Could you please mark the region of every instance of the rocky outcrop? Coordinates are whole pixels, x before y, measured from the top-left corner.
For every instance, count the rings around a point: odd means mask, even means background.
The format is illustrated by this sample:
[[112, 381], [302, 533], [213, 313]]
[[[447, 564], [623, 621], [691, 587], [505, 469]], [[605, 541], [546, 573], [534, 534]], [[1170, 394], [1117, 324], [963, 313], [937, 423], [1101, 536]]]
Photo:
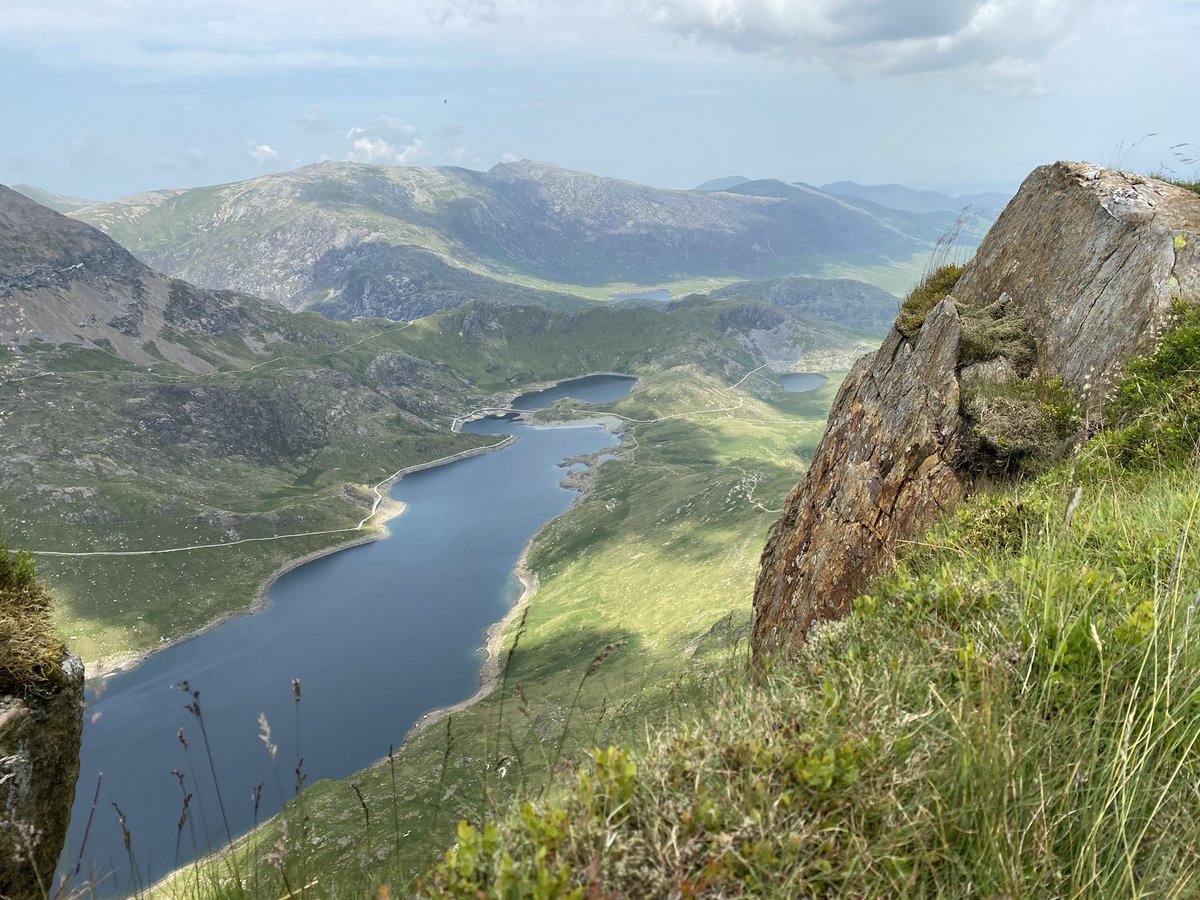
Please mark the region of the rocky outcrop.
[[79, 755], [82, 732], [83, 684], [84, 667], [77, 656], [68, 656], [63, 666], [67, 684], [48, 695], [29, 698], [0, 697], [0, 896], [21, 900], [52, 895], [54, 872], [67, 832], [80, 764]]
[[912, 339], [893, 329], [877, 352], [856, 364], [840, 390], [809, 472], [791, 493], [766, 545], [754, 598], [754, 649], [757, 655], [794, 651], [815, 621], [841, 617], [872, 579], [891, 564], [899, 543], [913, 538], [966, 495], [979, 461], [972, 456], [981, 444], [964, 399], [986, 382], [1006, 383], [1018, 378], [1059, 378], [1085, 406], [1095, 406], [1129, 357], [1150, 348], [1177, 298], [1200, 298], [1200, 195], [1162, 182], [1082, 164], [1062, 162], [1034, 170], [997, 221], [951, 293], [929, 313]]

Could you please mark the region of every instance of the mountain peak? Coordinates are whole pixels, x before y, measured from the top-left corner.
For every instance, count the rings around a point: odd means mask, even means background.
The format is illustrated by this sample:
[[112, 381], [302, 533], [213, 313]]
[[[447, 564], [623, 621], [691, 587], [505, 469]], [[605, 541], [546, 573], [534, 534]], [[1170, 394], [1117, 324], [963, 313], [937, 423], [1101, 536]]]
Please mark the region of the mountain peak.
[[734, 175], [708, 180], [696, 186], [693, 190], [703, 192], [714, 192], [725, 191], [753, 180], [745, 176], [739, 175]]

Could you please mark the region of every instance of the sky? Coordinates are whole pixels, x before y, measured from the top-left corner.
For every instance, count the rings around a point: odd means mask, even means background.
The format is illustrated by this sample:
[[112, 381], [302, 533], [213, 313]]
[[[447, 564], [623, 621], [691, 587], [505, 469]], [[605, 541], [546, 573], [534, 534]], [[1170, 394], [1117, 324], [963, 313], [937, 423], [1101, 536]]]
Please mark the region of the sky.
[[0, 0], [0, 184], [29, 183], [62, 194], [104, 200], [152, 189], [232, 182], [330, 159], [398, 165], [459, 165], [479, 169], [523, 157], [662, 187], [689, 188], [707, 179], [737, 174], [819, 184], [843, 179], [963, 192], [1014, 189], [1034, 166], [1057, 159], [1084, 159], [1104, 165], [1197, 178], [1200, 136], [1194, 54], [1200, 31], [1199, 0], [527, 0]]

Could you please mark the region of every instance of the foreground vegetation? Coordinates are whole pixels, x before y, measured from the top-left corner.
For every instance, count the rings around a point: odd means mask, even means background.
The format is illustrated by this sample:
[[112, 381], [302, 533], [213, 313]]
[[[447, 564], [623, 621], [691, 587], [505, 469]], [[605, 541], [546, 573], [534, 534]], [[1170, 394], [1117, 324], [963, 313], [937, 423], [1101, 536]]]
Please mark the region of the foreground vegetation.
[[65, 683], [62, 665], [66, 656], [66, 648], [55, 632], [52, 621], [50, 593], [36, 580], [34, 563], [29, 554], [22, 552], [12, 554], [0, 539], [0, 697], [12, 696], [26, 698], [54, 691]]
[[848, 620], [818, 628], [798, 663], [773, 667], [755, 684], [741, 661], [719, 667], [710, 675], [702, 709], [654, 737], [645, 751], [619, 746], [593, 750], [590, 759], [546, 797], [531, 797], [518, 813], [460, 824], [456, 845], [420, 885], [423, 895], [552, 896], [1196, 896], [1200, 854], [1193, 838], [1200, 821], [1200, 643], [1194, 623], [1200, 599], [1197, 468], [1200, 437], [1200, 314], [1192, 310], [1153, 357], [1132, 366], [1109, 408], [1110, 424], [1072, 459], [1018, 488], [983, 491], [906, 553], [894, 574], [878, 581]]

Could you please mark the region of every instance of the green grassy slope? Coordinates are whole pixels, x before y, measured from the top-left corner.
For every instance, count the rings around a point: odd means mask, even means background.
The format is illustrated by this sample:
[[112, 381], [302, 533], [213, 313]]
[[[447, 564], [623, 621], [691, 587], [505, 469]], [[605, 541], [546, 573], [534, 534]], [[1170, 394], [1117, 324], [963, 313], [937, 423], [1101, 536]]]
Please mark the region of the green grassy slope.
[[1200, 893], [1195, 832], [1200, 822], [1200, 650], [1194, 619], [1200, 596], [1198, 446], [1200, 442], [1200, 313], [1193, 308], [1151, 359], [1134, 364], [1108, 409], [1107, 427], [1070, 459], [1028, 483], [982, 491], [908, 550], [894, 574], [880, 579], [847, 620], [818, 627], [802, 659], [750, 679], [744, 658], [719, 666], [695, 694], [696, 705], [650, 739], [648, 750], [629, 740], [600, 752], [516, 814], [472, 817], [443, 863], [424, 879], [421, 894], [435, 896], [1090, 896], [1185, 897]]
[[[628, 419], [661, 421], [626, 425], [624, 459], [601, 464], [588, 497], [543, 530], [531, 547], [527, 563], [541, 578], [524, 621], [510, 625], [504, 644], [505, 684], [482, 701], [418, 733], [395, 758], [350, 780], [361, 790], [372, 824], [367, 831], [359, 799], [348, 782], [317, 783], [239, 850], [239, 871], [258, 873], [245, 890], [255, 896], [286, 893], [282, 885], [318, 881], [322, 896], [361, 895], [385, 882], [401, 897], [409, 883], [453, 838], [458, 818], [478, 820], [507, 807], [514, 797], [538, 794], [552, 771], [575, 765], [595, 741], [644, 742], [647, 724], [686, 710], [694, 687], [694, 670], [713, 645], [736, 641], [749, 619], [749, 599], [766, 531], [817, 439], [840, 377], [810, 395], [785, 394], [766, 372], [734, 390], [696, 366], [681, 365], [647, 373], [636, 391], [612, 409]], [[189, 870], [163, 891], [170, 896], [226, 892], [229, 858]], [[283, 871], [264, 858], [278, 844]]]

